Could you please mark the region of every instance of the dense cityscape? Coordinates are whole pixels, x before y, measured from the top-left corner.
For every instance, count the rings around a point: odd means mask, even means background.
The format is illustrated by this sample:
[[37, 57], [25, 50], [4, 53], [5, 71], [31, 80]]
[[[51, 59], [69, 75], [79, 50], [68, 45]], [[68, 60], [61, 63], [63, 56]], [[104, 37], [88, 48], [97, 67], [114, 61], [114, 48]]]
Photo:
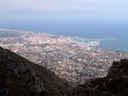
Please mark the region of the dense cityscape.
[[128, 58], [128, 53], [120, 52], [122, 51], [117, 51], [105, 50], [97, 47], [96, 45], [98, 45], [101, 43], [98, 41], [89, 41], [85, 39], [85, 41], [88, 41], [88, 43], [79, 42], [74, 39], [82, 39], [77, 37], [58, 36], [46, 33], [33, 32], [4, 29], [0, 29], [0, 45], [4, 48], [10, 49], [12, 51], [28, 59], [33, 62], [45, 67], [49, 69], [62, 78], [67, 80], [72, 83], [83, 83], [87, 80], [93, 78], [102, 77], [106, 76], [108, 69], [111, 65], [113, 61], [118, 61], [121, 59]]

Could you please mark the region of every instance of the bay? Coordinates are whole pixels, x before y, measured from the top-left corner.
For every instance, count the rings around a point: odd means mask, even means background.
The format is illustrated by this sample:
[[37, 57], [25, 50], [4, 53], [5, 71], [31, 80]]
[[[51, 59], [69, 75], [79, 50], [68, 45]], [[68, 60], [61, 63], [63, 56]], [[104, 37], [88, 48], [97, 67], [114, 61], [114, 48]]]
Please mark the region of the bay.
[[[28, 31], [41, 32], [49, 33], [57, 35], [70, 36], [75, 36], [83, 38], [92, 39], [96, 39], [100, 41], [100, 45], [98, 47], [108, 50], [117, 50], [121, 51], [128, 52], [128, 23], [124, 22], [103, 22], [99, 23], [95, 22], [76, 22], [72, 21], [68, 22], [56, 21], [44, 21], [46, 20], [40, 21], [28, 20], [24, 21], [20, 20], [12, 21], [5, 21], [5, 20], [2, 22], [0, 22], [0, 28], [12, 29]], [[113, 38], [115, 39], [110, 39]]]

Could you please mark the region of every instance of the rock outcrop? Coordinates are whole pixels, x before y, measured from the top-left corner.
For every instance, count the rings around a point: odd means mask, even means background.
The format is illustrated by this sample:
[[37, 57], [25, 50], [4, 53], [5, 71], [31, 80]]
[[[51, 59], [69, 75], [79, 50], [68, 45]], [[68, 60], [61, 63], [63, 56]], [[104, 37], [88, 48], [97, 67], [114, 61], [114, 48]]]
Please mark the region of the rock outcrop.
[[67, 95], [70, 96], [128, 96], [128, 60], [126, 59], [124, 59], [118, 62], [114, 62], [110, 69], [109, 68], [108, 74], [107, 76], [103, 78], [99, 78], [90, 80], [84, 84], [82, 85], [77, 86], [76, 88], [72, 90], [71, 94]]
[[63, 96], [66, 92], [67, 94], [72, 87], [66, 82], [68, 81], [63, 80], [55, 75], [54, 73], [45, 68], [33, 63], [22, 57], [6, 49], [4, 49], [0, 48], [0, 96]]

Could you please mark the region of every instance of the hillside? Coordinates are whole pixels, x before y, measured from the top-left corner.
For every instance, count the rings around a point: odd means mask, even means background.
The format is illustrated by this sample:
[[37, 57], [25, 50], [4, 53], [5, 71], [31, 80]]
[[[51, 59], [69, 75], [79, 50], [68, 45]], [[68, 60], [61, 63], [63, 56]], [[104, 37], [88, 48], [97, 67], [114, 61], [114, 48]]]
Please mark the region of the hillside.
[[124, 59], [118, 62], [114, 62], [112, 66], [109, 70], [107, 76], [103, 78], [99, 78], [90, 80], [84, 84], [82, 85], [77, 86], [72, 92], [69, 96], [128, 96], [128, 85], [127, 87], [128, 83], [128, 60], [126, 59]]
[[45, 68], [35, 64], [20, 56], [6, 49], [0, 48], [0, 86], [0, 96], [40, 96], [63, 96], [64, 94], [69, 92], [72, 87], [66, 82], [68, 81], [63, 80], [57, 76], [52, 72]]

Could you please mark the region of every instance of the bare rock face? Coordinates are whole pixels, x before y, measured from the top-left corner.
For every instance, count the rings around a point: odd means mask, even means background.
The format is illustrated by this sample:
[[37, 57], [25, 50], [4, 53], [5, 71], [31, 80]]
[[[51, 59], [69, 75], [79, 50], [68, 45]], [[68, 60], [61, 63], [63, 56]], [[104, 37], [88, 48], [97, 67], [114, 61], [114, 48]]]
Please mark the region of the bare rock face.
[[111, 68], [109, 69], [108, 74], [107, 76], [103, 78], [99, 78], [91, 80], [82, 85], [77, 86], [68, 96], [128, 96], [128, 60], [126, 59], [124, 59], [118, 62], [114, 62]]
[[115, 62], [117, 61], [113, 62], [113, 64], [109, 70], [108, 73], [108, 77], [121, 78], [128, 78], [128, 60], [126, 59], [124, 59], [119, 62]]
[[43, 67], [33, 63], [22, 57], [8, 50], [4, 49], [0, 47], [0, 96], [64, 96], [65, 94], [70, 92], [70, 90], [72, 87], [67, 81], [60, 78], [54, 74], [54, 73], [47, 69]]
[[[27, 64], [22, 60], [19, 61], [17, 56], [12, 54], [10, 54], [12, 53], [6, 50], [2, 50], [4, 49], [0, 48], [0, 82], [3, 86], [3, 89], [1, 86], [1, 88], [0, 92], [1, 96], [5, 96], [3, 94], [4, 91], [4, 94], [11, 96], [25, 96], [25, 95], [27, 96], [31, 94], [32, 95], [33, 93], [33, 96], [38, 96], [38, 95], [40, 92], [45, 90], [44, 85], [43, 87], [43, 83], [41, 83], [33, 69]], [[18, 95], [13, 95], [16, 94]], [[2, 91], [3, 90], [3, 93]]]

